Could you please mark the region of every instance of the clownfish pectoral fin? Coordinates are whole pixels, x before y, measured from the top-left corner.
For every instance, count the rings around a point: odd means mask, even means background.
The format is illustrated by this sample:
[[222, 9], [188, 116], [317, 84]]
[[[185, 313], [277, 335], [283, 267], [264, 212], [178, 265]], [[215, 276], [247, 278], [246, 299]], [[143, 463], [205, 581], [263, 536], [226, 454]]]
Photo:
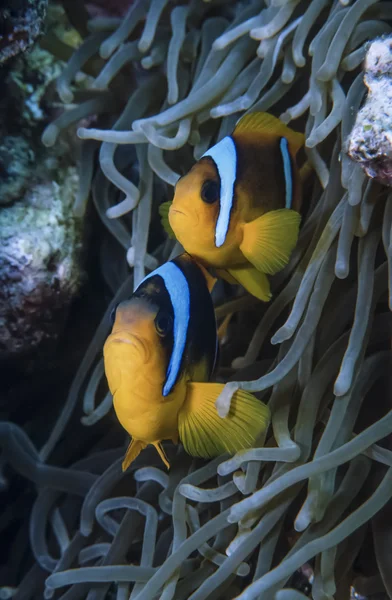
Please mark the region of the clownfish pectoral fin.
[[132, 439], [127, 449], [125, 457], [122, 463], [122, 471], [124, 472], [137, 457], [144, 448], [148, 445], [139, 440]]
[[168, 216], [172, 201], [168, 201], [163, 203], [159, 206], [159, 207], [158, 211], [161, 218], [161, 223], [164, 229], [170, 238], [175, 239], [176, 237], [170, 225]]
[[263, 134], [267, 133], [274, 134], [278, 137], [282, 137], [286, 139], [289, 145], [291, 154], [295, 156], [299, 149], [304, 145], [305, 139], [304, 135], [291, 129], [276, 117], [268, 113], [262, 112], [254, 112], [246, 115], [239, 120], [234, 130], [233, 135], [247, 132]]
[[259, 271], [272, 275], [283, 269], [289, 261], [291, 253], [296, 245], [298, 239], [301, 217], [299, 213], [290, 209], [281, 209], [268, 212], [251, 222], [247, 223], [243, 226], [243, 240], [240, 246], [240, 249], [244, 255]]
[[250, 264], [243, 267], [237, 267], [228, 269], [228, 272], [235, 281], [235, 283], [242, 285], [250, 294], [262, 301], [267, 302], [271, 299], [272, 295], [270, 291], [270, 284], [266, 275]]
[[156, 449], [160, 457], [167, 468], [168, 469], [170, 469], [170, 464], [164, 450], [162, 445], [160, 441], [157, 441], [152, 444]]
[[233, 454], [240, 450], [252, 447], [256, 442], [262, 432], [266, 431], [270, 418], [270, 412], [267, 406], [251, 394], [242, 390], [235, 392], [232, 399], [229, 414], [224, 419], [218, 415], [215, 405], [216, 400], [225, 385], [217, 383], [198, 383], [192, 382], [187, 384], [187, 393], [185, 402], [179, 413], [179, 435], [186, 451], [192, 456], [206, 458], [211, 458], [227, 452]]

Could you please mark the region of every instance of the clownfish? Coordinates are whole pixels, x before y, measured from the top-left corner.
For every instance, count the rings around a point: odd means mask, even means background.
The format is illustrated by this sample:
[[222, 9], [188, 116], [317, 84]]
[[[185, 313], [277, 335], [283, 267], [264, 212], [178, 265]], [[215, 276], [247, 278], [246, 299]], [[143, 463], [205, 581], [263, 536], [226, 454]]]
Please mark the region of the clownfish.
[[304, 142], [304, 136], [290, 129], [276, 118], [266, 113], [254, 112], [240, 119], [231, 135], [225, 137], [205, 153], [186, 175], [178, 180], [170, 207], [163, 205], [160, 211], [165, 229], [173, 231], [175, 236], [185, 250], [206, 267], [213, 267], [217, 275], [230, 282], [242, 284], [251, 294], [264, 301], [271, 299], [270, 285], [267, 276], [277, 273], [285, 267], [297, 242], [301, 217], [298, 211], [301, 203], [301, 185], [299, 171], [296, 164], [296, 155]]
[[218, 383], [208, 383], [215, 366], [218, 348], [215, 314], [210, 292], [215, 280], [186, 253], [152, 271], [140, 284], [131, 297], [117, 306], [113, 318], [113, 328], [104, 345], [104, 365], [116, 415], [121, 425], [132, 437], [123, 464], [124, 471], [148, 444], [154, 445], [167, 468], [169, 463], [162, 446], [162, 440], [180, 441], [191, 456], [209, 458], [226, 452], [233, 453], [241, 449], [251, 447], [269, 424], [269, 408], [248, 392], [239, 390], [234, 396], [229, 415], [223, 419], [218, 416], [214, 403], [224, 386]]

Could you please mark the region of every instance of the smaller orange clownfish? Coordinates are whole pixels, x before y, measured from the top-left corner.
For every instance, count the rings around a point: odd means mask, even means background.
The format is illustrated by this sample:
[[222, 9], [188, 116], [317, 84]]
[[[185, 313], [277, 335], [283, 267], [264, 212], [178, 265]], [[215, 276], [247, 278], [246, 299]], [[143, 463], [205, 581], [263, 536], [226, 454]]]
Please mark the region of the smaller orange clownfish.
[[162, 222], [166, 229], [170, 227], [183, 248], [205, 266], [215, 268], [217, 274], [228, 281], [241, 284], [252, 294], [263, 301], [268, 301], [271, 297], [268, 275], [275, 274], [285, 267], [297, 242], [301, 217], [298, 211], [301, 200], [301, 189], [299, 171], [296, 164], [296, 155], [304, 142], [304, 136], [292, 130], [270, 114], [256, 112], [244, 116], [238, 123], [231, 136], [227, 136], [206, 152], [187, 174], [177, 181], [173, 200], [168, 211], [168, 223], [164, 215], [165, 207], [161, 208]]
[[117, 418], [132, 438], [123, 463], [124, 471], [148, 444], [154, 445], [166, 466], [170, 467], [161, 442], [167, 439], [177, 443], [179, 437], [189, 455], [207, 458], [251, 447], [269, 424], [269, 408], [251, 394], [240, 390], [234, 395], [228, 416], [223, 419], [219, 417], [214, 404], [224, 385], [219, 383], [208, 383], [213, 372], [217, 354], [217, 333], [214, 309], [210, 293], [214, 281], [188, 254], [183, 254], [148, 274], [129, 299], [119, 304], [113, 317], [113, 328], [104, 345], [104, 366]]

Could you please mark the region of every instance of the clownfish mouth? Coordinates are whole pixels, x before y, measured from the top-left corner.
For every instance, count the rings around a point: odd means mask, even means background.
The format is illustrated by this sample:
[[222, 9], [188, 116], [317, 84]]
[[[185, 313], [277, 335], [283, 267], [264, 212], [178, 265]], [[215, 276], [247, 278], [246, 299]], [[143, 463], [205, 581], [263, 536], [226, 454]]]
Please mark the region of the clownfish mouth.
[[199, 222], [199, 217], [197, 213], [192, 211], [191, 213], [185, 212], [176, 208], [172, 206], [170, 209], [169, 213], [169, 217], [172, 218], [176, 218], [179, 216], [184, 217], [189, 221], [190, 219], [189, 225], [190, 223], [193, 228], [197, 226]]
[[180, 214], [186, 216], [186, 214], [184, 212], [174, 208], [171, 208], [170, 210], [170, 214]]
[[130, 335], [126, 333], [116, 332], [115, 334], [111, 334], [107, 341], [110, 345], [115, 344], [119, 346], [122, 344], [125, 344], [132, 347], [132, 350], [136, 351], [141, 357], [143, 363], [148, 363], [151, 355], [150, 349], [148, 343], [144, 340], [134, 334]]

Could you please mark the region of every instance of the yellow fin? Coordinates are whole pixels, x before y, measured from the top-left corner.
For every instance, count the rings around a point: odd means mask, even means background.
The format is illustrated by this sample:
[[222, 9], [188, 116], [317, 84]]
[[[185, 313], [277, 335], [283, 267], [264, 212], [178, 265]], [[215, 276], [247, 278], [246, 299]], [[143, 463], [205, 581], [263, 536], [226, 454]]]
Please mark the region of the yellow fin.
[[218, 456], [226, 452], [233, 454], [240, 450], [252, 447], [256, 442], [261, 433], [267, 429], [270, 418], [269, 408], [251, 394], [239, 389], [233, 396], [228, 416], [224, 418], [219, 417], [214, 403], [225, 385], [217, 383], [187, 383], [187, 394], [185, 402], [179, 413], [179, 435], [186, 451], [192, 456], [207, 458]]
[[289, 144], [292, 154], [295, 155], [304, 144], [305, 136], [301, 133], [294, 131], [274, 116], [268, 113], [260, 112], [253, 112], [246, 115], [239, 120], [234, 130], [233, 135], [237, 133], [251, 132], [275, 134], [279, 137], [285, 137]]
[[230, 275], [229, 271], [222, 269], [215, 269], [217, 276], [225, 281], [230, 284], [238, 284], [238, 281], [231, 275]]
[[163, 447], [159, 441], [155, 442], [153, 442], [153, 444], [157, 451], [160, 457], [167, 468], [168, 469], [170, 469], [170, 464], [166, 455], [164, 451]]
[[170, 225], [168, 215], [172, 201], [166, 201], [160, 205], [158, 211], [161, 218], [161, 223], [164, 229], [170, 238], [175, 239], [176, 237]]
[[209, 292], [211, 293], [217, 281], [217, 278], [213, 277], [206, 267], [205, 267], [195, 259], [193, 259], [198, 265], [201, 270], [202, 271], [206, 281]]
[[131, 464], [137, 457], [144, 448], [148, 445], [139, 440], [132, 439], [127, 449], [125, 457], [122, 463], [122, 471], [124, 472]]
[[218, 341], [221, 342], [224, 338], [227, 332], [228, 327], [232, 318], [234, 313], [233, 312], [226, 315], [226, 316], [218, 328], [217, 333]]
[[312, 176], [314, 172], [313, 166], [311, 165], [309, 161], [306, 161], [302, 166], [299, 171], [301, 183], [304, 184], [309, 180], [310, 176]]
[[260, 271], [271, 275], [276, 273], [284, 268], [287, 264], [298, 239], [299, 229], [301, 218], [300, 214], [294, 210], [286, 209], [281, 209], [268, 212], [251, 222], [244, 225], [243, 228], [244, 235], [240, 248], [245, 257]]
[[250, 264], [246, 266], [227, 269], [229, 273], [237, 283], [241, 285], [251, 294], [260, 300], [267, 302], [271, 299], [272, 295], [270, 291], [270, 285], [266, 275], [258, 270]]

